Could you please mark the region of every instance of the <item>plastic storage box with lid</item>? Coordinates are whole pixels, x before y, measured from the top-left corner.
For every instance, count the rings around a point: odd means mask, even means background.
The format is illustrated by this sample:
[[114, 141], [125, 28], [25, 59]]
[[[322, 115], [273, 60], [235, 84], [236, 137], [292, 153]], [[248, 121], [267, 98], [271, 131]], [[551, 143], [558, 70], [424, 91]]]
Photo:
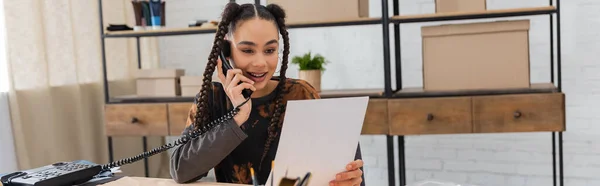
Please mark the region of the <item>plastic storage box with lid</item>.
[[466, 90], [518, 89], [530, 87], [529, 52], [529, 34], [530, 20], [515, 20], [513, 21], [502, 21], [443, 25], [422, 27], [423, 73], [424, 90], [429, 91]]
[[487, 8], [486, 0], [436, 0], [435, 3], [435, 12], [438, 13], [464, 12], [485, 11]]
[[179, 82], [179, 78], [185, 74], [185, 71], [182, 69], [139, 69], [136, 74], [136, 96], [166, 97], [179, 96], [181, 93]]

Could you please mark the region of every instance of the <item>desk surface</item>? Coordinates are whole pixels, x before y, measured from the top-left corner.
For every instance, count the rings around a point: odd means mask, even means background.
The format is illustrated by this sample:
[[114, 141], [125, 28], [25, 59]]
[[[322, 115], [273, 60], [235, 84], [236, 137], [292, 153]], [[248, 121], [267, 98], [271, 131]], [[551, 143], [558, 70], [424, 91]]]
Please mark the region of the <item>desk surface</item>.
[[117, 180], [101, 185], [102, 186], [184, 186], [182, 185], [189, 186], [247, 186], [249, 185], [235, 184], [220, 183], [210, 182], [200, 182], [202, 181], [186, 184], [179, 184], [175, 182], [175, 181], [171, 179], [157, 178], [135, 177], [124, 177]]

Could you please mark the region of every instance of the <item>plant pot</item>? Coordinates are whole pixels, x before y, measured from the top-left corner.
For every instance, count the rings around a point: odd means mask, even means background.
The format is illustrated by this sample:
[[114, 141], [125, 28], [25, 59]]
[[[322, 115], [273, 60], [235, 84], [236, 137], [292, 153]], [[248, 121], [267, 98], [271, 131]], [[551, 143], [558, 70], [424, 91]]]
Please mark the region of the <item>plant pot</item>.
[[299, 79], [305, 80], [315, 88], [317, 92], [320, 92], [321, 90], [321, 75], [322, 71], [320, 70], [300, 70], [299, 73]]

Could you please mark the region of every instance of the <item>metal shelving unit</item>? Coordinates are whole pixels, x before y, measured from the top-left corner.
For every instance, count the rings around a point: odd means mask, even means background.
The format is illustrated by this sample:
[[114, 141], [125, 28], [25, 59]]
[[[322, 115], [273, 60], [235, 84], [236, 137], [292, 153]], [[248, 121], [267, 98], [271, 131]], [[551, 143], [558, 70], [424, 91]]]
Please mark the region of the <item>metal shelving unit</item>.
[[[382, 13], [380, 18], [365, 18], [349, 20], [339, 20], [303, 23], [292, 23], [287, 26], [291, 29], [298, 28], [307, 28], [362, 25], [380, 25], [382, 29], [384, 74], [383, 78], [385, 86], [383, 90], [350, 90], [349, 96], [368, 96], [372, 98], [398, 99], [411, 98], [488, 95], [512, 94], [545, 93], [561, 92], [561, 60], [560, 21], [554, 26], [553, 19], [560, 20], [560, 3], [556, 0], [556, 5], [550, 0], [549, 6], [532, 8], [523, 8], [492, 10], [473, 12], [427, 14], [415, 15], [400, 15], [399, 6], [399, 0], [393, 0], [393, 15], [389, 16], [387, 0], [381, 0], [381, 6]], [[528, 89], [522, 89], [491, 91], [454, 91], [438, 92], [424, 91], [420, 88], [403, 88], [402, 76], [400, 36], [400, 24], [426, 22], [499, 18], [532, 15], [549, 15], [550, 24], [551, 60], [551, 83], [545, 84], [536, 84]], [[214, 34], [217, 28], [170, 28], [158, 30], [138, 31], [121, 31], [105, 32], [102, 8], [102, 0], [98, 0], [99, 5], [100, 31], [105, 100], [105, 104], [133, 103], [191, 102], [194, 97], [141, 97], [131, 96], [113, 97], [109, 96], [105, 51], [105, 39], [118, 38], [136, 38], [137, 44], [138, 68], [141, 68], [140, 37], [147, 37], [176, 36], [198, 34]], [[558, 180], [563, 186], [562, 132], [552, 132], [552, 137], [554, 186], [557, 184], [557, 172], [556, 133], [558, 134]], [[395, 185], [396, 180], [393, 136], [387, 134], [388, 178], [389, 185]], [[398, 136], [399, 157], [397, 162], [399, 167], [399, 185], [406, 185], [406, 178], [404, 136]], [[391, 77], [391, 72], [390, 25], [393, 25], [395, 65], [396, 77]], [[108, 135], [109, 161], [113, 161], [112, 137]], [[555, 44], [556, 46], [556, 65], [557, 75], [556, 81], [558, 85], [554, 86], [555, 81], [554, 68]], [[330, 95], [326, 93], [321, 97], [338, 97], [342, 94], [334, 92]], [[143, 139], [144, 151], [147, 151], [147, 140], [144, 135]], [[396, 89], [392, 90], [392, 78], [396, 79]], [[148, 176], [148, 162], [146, 158], [145, 163], [146, 176]], [[555, 26], [557, 38], [555, 43], [554, 32]], [[254, 2], [260, 4], [260, 0]]]
[[[390, 23], [394, 25], [394, 33], [396, 85], [397, 88], [390, 94], [387, 76], [389, 69], [389, 46], [387, 42], [389, 39], [389, 33], [384, 29], [384, 51], [386, 67], [386, 96], [392, 98], [415, 98], [438, 97], [463, 96], [492, 95], [550, 93], [561, 92], [561, 52], [560, 19], [560, 0], [555, 0], [556, 4], [555, 6], [553, 0], [549, 0], [549, 5], [544, 7], [504, 9], [471, 12], [443, 13], [412, 15], [400, 15], [399, 8], [400, 7], [399, 0], [393, 0], [393, 16], [389, 19], [384, 19], [383, 28], [387, 30], [387, 24]], [[401, 51], [400, 24], [427, 22], [449, 21], [483, 19], [515, 17], [518, 16], [531, 16], [534, 15], [548, 15], [550, 24], [550, 71], [551, 83], [534, 84], [528, 89], [514, 89], [491, 91], [436, 91], [432, 92], [424, 91], [420, 88], [403, 88], [402, 80]], [[562, 131], [557, 132], [552, 132], [552, 139], [553, 181], [554, 185], [564, 185], [563, 164]], [[399, 175], [399, 181], [401, 186], [406, 185], [405, 146], [404, 136], [398, 136], [399, 159], [398, 157]], [[392, 136], [388, 136], [388, 156], [393, 156], [393, 147], [389, 146], [394, 142]], [[394, 174], [390, 172], [389, 185], [395, 185]], [[388, 166], [394, 166], [394, 158], [388, 158]], [[556, 62], [557, 77], [555, 83], [555, 58], [554, 60], [555, 52], [557, 57]], [[387, 0], [382, 0], [383, 9], [387, 10]], [[556, 137], [558, 134], [558, 154], [556, 153], [557, 145]], [[558, 20], [555, 26], [553, 22], [555, 18], [553, 16]], [[555, 40], [554, 29], [556, 29], [556, 43]], [[384, 16], [388, 14], [384, 11]], [[558, 155], [558, 165], [556, 163]]]

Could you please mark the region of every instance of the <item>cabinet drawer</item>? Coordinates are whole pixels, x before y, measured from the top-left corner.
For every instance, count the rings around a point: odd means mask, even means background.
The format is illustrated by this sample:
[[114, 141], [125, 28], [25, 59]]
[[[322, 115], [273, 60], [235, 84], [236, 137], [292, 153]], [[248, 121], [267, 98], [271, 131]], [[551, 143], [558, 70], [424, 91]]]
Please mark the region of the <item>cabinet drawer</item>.
[[193, 104], [194, 103], [170, 103], [172, 104], [168, 104], [169, 124], [169, 135], [173, 136], [177, 136], [181, 135], [186, 125], [188, 116], [191, 108], [192, 108]]
[[363, 126], [361, 134], [366, 135], [384, 135], [388, 134], [389, 130], [388, 123], [388, 108], [387, 99], [370, 99], [367, 108]]
[[391, 135], [407, 135], [430, 134], [472, 133], [471, 108], [471, 97], [456, 97], [454, 98], [433, 98], [411, 99], [389, 99], [389, 115], [390, 131]]
[[105, 106], [105, 126], [107, 135], [112, 136], [162, 136], [168, 134], [167, 107], [166, 104], [110, 104]]
[[512, 95], [490, 96], [473, 97], [473, 117], [474, 131], [480, 133], [503, 132], [517, 132], [550, 131], [564, 131], [565, 127], [565, 117], [564, 94], [560, 93], [554, 93], [550, 94], [534, 94]]

